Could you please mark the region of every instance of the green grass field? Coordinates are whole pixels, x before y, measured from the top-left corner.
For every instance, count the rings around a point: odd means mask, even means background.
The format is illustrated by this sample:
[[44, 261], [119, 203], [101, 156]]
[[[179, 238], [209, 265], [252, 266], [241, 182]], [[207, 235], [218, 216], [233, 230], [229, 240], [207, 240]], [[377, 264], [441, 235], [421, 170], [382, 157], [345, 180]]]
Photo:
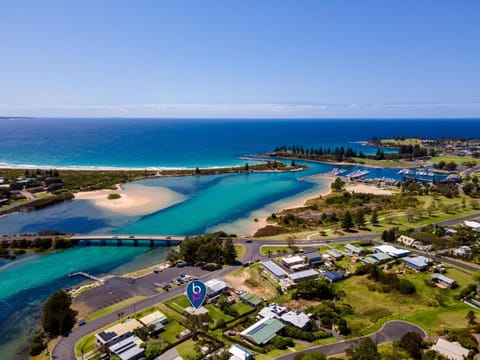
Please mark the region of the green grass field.
[[87, 315], [85, 318], [88, 322], [104, 316], [111, 313], [119, 310], [129, 305], [133, 304], [142, 300], [146, 298], [145, 296], [137, 296], [125, 300], [107, 307], [100, 309]]
[[235, 249], [237, 253], [237, 260], [241, 260], [245, 255], [247, 251], [247, 249], [245, 245], [239, 244], [234, 244]]
[[458, 156], [440, 156], [436, 157], [432, 157], [426, 162], [431, 163], [438, 163], [441, 161], [443, 161], [447, 163], [452, 162], [454, 162], [458, 164], [468, 162], [476, 162], [479, 160], [473, 157], [464, 156], [466, 157]]

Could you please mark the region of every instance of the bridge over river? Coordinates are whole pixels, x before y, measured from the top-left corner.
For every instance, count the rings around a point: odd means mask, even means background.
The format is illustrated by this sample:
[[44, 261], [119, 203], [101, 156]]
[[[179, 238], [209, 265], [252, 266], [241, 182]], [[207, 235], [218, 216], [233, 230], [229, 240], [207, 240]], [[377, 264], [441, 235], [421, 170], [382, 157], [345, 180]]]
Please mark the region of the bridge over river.
[[157, 242], [161, 242], [169, 246], [173, 245], [177, 245], [186, 238], [183, 236], [176, 236], [156, 235], [134, 234], [92, 234], [88, 235], [74, 235], [67, 237], [77, 243], [81, 243], [90, 244], [99, 243], [102, 245], [113, 242], [117, 242], [117, 245], [128, 244], [138, 245], [141, 241], [142, 242], [148, 241], [151, 247]]

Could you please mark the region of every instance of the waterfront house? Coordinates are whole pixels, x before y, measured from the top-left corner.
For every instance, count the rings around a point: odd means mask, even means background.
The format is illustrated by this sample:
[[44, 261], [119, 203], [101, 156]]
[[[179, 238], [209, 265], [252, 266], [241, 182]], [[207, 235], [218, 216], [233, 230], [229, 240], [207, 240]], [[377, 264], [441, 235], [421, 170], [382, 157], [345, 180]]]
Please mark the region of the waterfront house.
[[435, 273], [431, 275], [431, 280], [436, 283], [438, 287], [443, 288], [455, 288], [457, 285], [455, 280], [448, 277], [442, 274], [436, 273]]
[[283, 280], [287, 279], [288, 275], [289, 274], [274, 262], [270, 260], [269, 261], [265, 261], [261, 263], [263, 268], [264, 268], [271, 277], [280, 282], [282, 280]]
[[414, 257], [407, 257], [403, 258], [404, 265], [412, 269], [419, 271], [425, 271], [428, 267], [431, 264], [432, 260], [423, 256], [418, 256]]
[[265, 345], [277, 335], [285, 327], [283, 323], [276, 319], [270, 318], [265, 318], [260, 320], [246, 329], [240, 333], [240, 336], [254, 344], [259, 345]]

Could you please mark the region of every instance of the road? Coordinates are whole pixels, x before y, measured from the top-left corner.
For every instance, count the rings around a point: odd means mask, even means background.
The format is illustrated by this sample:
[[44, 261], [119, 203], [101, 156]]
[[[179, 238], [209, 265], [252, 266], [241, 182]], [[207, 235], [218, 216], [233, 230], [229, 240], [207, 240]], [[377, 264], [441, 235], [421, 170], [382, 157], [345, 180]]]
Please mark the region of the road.
[[[424, 339], [426, 335], [424, 330], [413, 324], [402, 321], [389, 321], [380, 330], [368, 336], [377, 344], [395, 341], [400, 339], [405, 334], [409, 332], [418, 332]], [[348, 349], [353, 346], [361, 340], [361, 338], [356, 338], [350, 340], [324, 345], [312, 347], [307, 350], [290, 353], [277, 358], [279, 360], [293, 360], [298, 353], [302, 353], [321, 352], [328, 356], [344, 353]]]

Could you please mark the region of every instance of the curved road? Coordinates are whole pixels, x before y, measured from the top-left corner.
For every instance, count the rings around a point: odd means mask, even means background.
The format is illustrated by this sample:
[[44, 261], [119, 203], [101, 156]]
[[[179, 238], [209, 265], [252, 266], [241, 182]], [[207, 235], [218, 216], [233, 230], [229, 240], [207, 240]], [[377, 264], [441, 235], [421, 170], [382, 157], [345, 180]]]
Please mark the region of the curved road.
[[[425, 331], [421, 328], [411, 323], [400, 321], [389, 321], [380, 330], [368, 336], [370, 338], [377, 344], [399, 340], [404, 335], [409, 332], [415, 332], [420, 334], [423, 338], [427, 337]], [[344, 353], [348, 349], [358, 343], [362, 338], [353, 339], [330, 344], [312, 347], [307, 350], [287, 354], [277, 358], [279, 360], [293, 360], [296, 354], [301, 353], [321, 352], [328, 356]]]

